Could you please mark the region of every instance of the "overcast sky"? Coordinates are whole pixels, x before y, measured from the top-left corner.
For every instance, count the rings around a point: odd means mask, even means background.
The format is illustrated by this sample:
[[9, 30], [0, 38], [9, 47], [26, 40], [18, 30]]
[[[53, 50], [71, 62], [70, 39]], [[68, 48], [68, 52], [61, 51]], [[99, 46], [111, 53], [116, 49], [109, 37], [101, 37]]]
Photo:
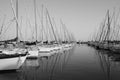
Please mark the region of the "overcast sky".
[[[99, 26], [105, 15], [107, 11], [107, 9], [110, 9], [111, 13], [115, 7], [117, 11], [120, 7], [120, 0], [35, 0], [37, 1], [37, 5], [38, 9], [40, 8], [42, 4], [46, 7], [48, 8], [50, 15], [54, 17], [57, 20], [55, 21], [62, 19], [64, 23], [65, 23], [67, 27], [75, 36], [77, 40], [88, 40], [90, 36]], [[33, 19], [33, 0], [19, 0], [19, 17], [24, 15], [25, 16], [29, 15], [29, 19]], [[14, 17], [13, 16], [12, 10], [10, 4], [10, 0], [0, 0], [0, 18], [3, 19], [3, 15], [6, 14], [8, 19], [8, 20], [12, 18], [10, 17]], [[0, 20], [1, 24], [2, 22], [2, 20]], [[14, 30], [12, 27], [11, 30]], [[14, 1], [16, 0], [12, 0]], [[13, 34], [12, 32], [11, 34]]]

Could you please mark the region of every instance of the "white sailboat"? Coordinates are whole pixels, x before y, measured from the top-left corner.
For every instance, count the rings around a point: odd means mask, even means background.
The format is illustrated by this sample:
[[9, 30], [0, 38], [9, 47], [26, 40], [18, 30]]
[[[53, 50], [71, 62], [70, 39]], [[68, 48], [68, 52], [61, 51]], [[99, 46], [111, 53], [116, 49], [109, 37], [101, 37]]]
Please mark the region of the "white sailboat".
[[[19, 69], [24, 62], [26, 58], [27, 54], [28, 53], [26, 49], [18, 47], [19, 44], [17, 43], [19, 43], [18, 40], [18, 0], [16, 0], [16, 14], [14, 14], [14, 15], [16, 22], [16, 32], [17, 36], [15, 41], [17, 42], [15, 43], [17, 46], [17, 47], [7, 48], [5, 47], [0, 47], [1, 48], [0, 53], [0, 71], [7, 70], [14, 70]], [[4, 43], [3, 46], [4, 44], [8, 46], [6, 47], [9, 47], [10, 44], [8, 44]], [[11, 0], [11, 4], [12, 4], [12, 0]], [[12, 7], [13, 9], [13, 4]], [[14, 8], [13, 11], [14, 13]]]
[[25, 49], [21, 49], [15, 50], [17, 49], [13, 49], [11, 50], [1, 50], [0, 53], [0, 64], [1, 62], [0, 66], [0, 70], [16, 70], [20, 68], [20, 67], [24, 62], [26, 58], [27, 52]]

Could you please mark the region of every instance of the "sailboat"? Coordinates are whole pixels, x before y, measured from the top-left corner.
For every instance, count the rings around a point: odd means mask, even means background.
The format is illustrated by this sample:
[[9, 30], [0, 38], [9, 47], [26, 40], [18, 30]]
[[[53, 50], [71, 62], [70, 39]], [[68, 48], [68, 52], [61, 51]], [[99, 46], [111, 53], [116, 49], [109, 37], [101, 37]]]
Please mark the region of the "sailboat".
[[[7, 46], [5, 47], [0, 47], [1, 48], [0, 51], [0, 71], [7, 70], [16, 70], [20, 68], [24, 62], [27, 56], [27, 52], [28, 53], [26, 49], [24, 48], [20, 48], [19, 46], [20, 44], [18, 36], [18, 24], [19, 26], [18, 21], [18, 0], [16, 0], [16, 14], [14, 14], [14, 15], [16, 22], [16, 32], [17, 36], [14, 41], [16, 42], [14, 43], [12, 43], [11, 40], [9, 40], [5, 42], [3, 40], [4, 44], [2, 44]], [[14, 12], [14, 10], [13, 7], [14, 9], [12, 2], [12, 0], [11, 0], [11, 4], [13, 12]], [[9, 47], [14, 44], [16, 46]], [[11, 45], [10, 43], [11, 41]]]
[[[20, 68], [20, 67], [24, 62], [26, 58], [27, 52], [23, 49], [24, 50], [20, 49], [22, 50], [18, 49], [14, 49], [12, 50], [0, 50], [0, 64], [1, 62], [0, 66], [0, 70], [16, 70]], [[18, 52], [18, 50], [19, 50], [19, 51]]]

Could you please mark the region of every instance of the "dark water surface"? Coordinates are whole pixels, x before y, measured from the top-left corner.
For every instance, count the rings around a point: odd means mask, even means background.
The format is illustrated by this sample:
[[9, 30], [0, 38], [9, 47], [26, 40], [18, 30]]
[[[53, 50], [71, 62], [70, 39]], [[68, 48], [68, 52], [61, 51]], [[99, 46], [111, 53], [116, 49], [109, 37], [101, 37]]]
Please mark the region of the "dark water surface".
[[0, 80], [120, 80], [120, 56], [119, 54], [115, 54], [105, 51], [99, 51], [85, 45], [78, 45], [80, 46], [76, 46], [72, 49], [62, 52], [58, 53], [54, 55], [53, 56], [40, 58], [36, 60], [26, 60], [22, 67], [16, 72], [11, 71], [11, 72], [0, 73]]

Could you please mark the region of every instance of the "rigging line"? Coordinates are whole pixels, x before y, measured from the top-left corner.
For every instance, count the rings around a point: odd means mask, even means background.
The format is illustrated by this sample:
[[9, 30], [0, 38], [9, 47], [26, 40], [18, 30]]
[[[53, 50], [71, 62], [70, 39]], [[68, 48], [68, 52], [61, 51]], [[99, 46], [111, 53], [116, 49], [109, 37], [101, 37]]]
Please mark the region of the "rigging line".
[[120, 25], [118, 25], [118, 29], [116, 35], [117, 33], [116, 38], [119, 38], [119, 31], [120, 33], [119, 28], [120, 30]]
[[109, 9], [107, 12], [107, 20], [106, 27], [107, 25], [107, 30], [106, 34], [105, 39], [107, 42], [109, 40], [110, 28], [110, 18], [111, 20], [109, 13]]
[[115, 19], [116, 24], [118, 20], [120, 15], [120, 7], [117, 15]]
[[[27, 18], [27, 19], [26, 23], [27, 29], [29, 25], [31, 29], [29, 30], [33, 33], [32, 34], [31, 38], [34, 37], [34, 31], [33, 31], [30, 23], [30, 19]], [[33, 40], [32, 39], [32, 41], [33, 41]]]
[[[31, 39], [32, 37], [32, 42], [34, 38], [34, 27], [32, 30], [32, 26], [30, 22], [30, 18], [28, 17], [29, 13], [28, 15], [27, 10], [25, 7], [25, 13], [27, 14], [25, 14], [27, 17], [27, 21], [29, 21], [25, 23], [27, 24], [28, 23], [31, 30], [32, 35]], [[26, 26], [27, 26], [27, 25], [26, 24]]]
[[[54, 35], [50, 26], [50, 23], [47, 21], [49, 21], [48, 18], [47, 14], [48, 15], [46, 10], [46, 25], [48, 28], [47, 29], [49, 36], [49, 40], [51, 40], [52, 42]], [[55, 38], [54, 37], [54, 39], [55, 39]]]
[[[23, 39], [22, 32], [22, 27], [18, 27], [21, 38]], [[21, 25], [19, 26], [22, 26], [22, 15], [21, 18]]]
[[69, 33], [68, 29], [65, 24], [64, 25], [66, 32], [68, 40], [69, 42], [70, 40], [70, 33], [69, 35], [70, 31]]
[[10, 20], [6, 25], [3, 26], [7, 26], [8, 24], [8, 26], [3, 33], [5, 33], [8, 28], [13, 21], [14, 23], [14, 20]]
[[101, 22], [101, 30], [99, 38], [99, 41], [101, 41], [101, 39], [102, 39], [105, 27], [105, 26], [104, 22], [103, 25]]
[[36, 43], [37, 41], [37, 20], [36, 7], [36, 0], [34, 0], [34, 13], [35, 19], [34, 17], [35, 21], [35, 25], [36, 35]]
[[57, 41], [57, 40], [54, 30], [53, 25], [51, 19], [51, 18], [47, 9], [46, 7], [46, 9], [47, 15], [50, 23], [53, 35], [54, 35], [55, 41]]
[[1, 26], [0, 35], [2, 34], [4, 23], [5, 23], [6, 15], [4, 15], [4, 18]]
[[[44, 8], [43, 4], [42, 4], [41, 17], [41, 39], [43, 42], [44, 38], [43, 36], [45, 35], [43, 35], [44, 33], [43, 27], [44, 29], [43, 18]], [[39, 17], [40, 17], [40, 16], [39, 15]]]
[[67, 40], [67, 37], [64, 27], [63, 28], [64, 25], [62, 21], [63, 20], [59, 20], [61, 21], [61, 25], [63, 26], [61, 26], [64, 33], [63, 36], [64, 34], [64, 41]]
[[56, 23], [53, 17], [52, 19], [54, 26], [54, 31], [56, 32], [56, 36], [58, 43], [59, 41], [59, 36]]
[[28, 19], [28, 22], [31, 29], [32, 35], [31, 39], [32, 38], [34, 37], [34, 30], [32, 30], [32, 25], [30, 23], [30, 19]]
[[[114, 28], [113, 33], [115, 37], [114, 31], [115, 33], [115, 31], [118, 26], [117, 25], [118, 20], [120, 13], [120, 8], [117, 14], [117, 16], [114, 16]], [[117, 27], [115, 27], [116, 25]]]
[[5, 30], [3, 34], [1, 35], [3, 36], [0, 36], [0, 38], [4, 36], [2, 35], [5, 35], [5, 34], [9, 27], [12, 23], [11, 22]]
[[46, 25], [46, 29], [48, 30], [45, 30], [49, 33], [47, 33], [48, 35], [48, 39], [47, 37], [48, 41], [50, 41], [54, 40], [54, 35], [50, 26], [51, 26], [50, 21], [49, 22], [47, 11], [45, 13]]
[[[111, 40], [112, 39], [112, 36], [113, 34], [112, 33], [114, 33], [114, 29], [111, 31], [112, 28], [111, 25], [115, 16], [115, 11], [113, 13], [112, 16], [108, 16], [109, 19], [109, 24], [108, 25], [109, 27], [108, 28], [109, 29], [109, 33], [108, 36], [109, 36], [109, 40]], [[115, 22], [113, 28], [115, 28]], [[108, 14], [109, 15], [109, 13]], [[111, 33], [110, 32], [111, 32]]]
[[60, 28], [60, 33], [62, 33], [61, 36], [61, 40], [64, 41], [65, 41], [65, 36], [63, 31], [64, 31], [62, 27], [61, 20], [60, 18], [60, 25], [61, 23]]
[[[115, 31], [115, 27], [116, 27], [116, 22], [115, 22], [115, 9], [111, 18], [111, 24], [112, 24], [112, 21], [113, 21], [113, 28], [110, 34], [110, 41], [113, 38], [114, 32]], [[113, 20], [114, 20], [114, 21]], [[111, 28], [112, 28], [112, 27]]]
[[14, 21], [14, 19], [10, 19], [12, 20], [8, 20], [10, 21], [5, 24], [4, 22], [4, 26], [6, 26], [10, 24], [10, 23]]
[[[19, 25], [18, 18], [18, 10], [16, 8], [16, 13], [15, 15], [15, 11], [13, 3], [13, 0], [11, 0], [11, 7], [13, 12], [14, 18], [16, 22], [17, 26], [16, 24], [16, 29], [17, 33], [16, 31], [17, 39], [18, 37], [18, 29]], [[18, 9], [18, 1], [16, 1], [16, 6]], [[17, 40], [18, 43], [18, 39]]]
[[105, 24], [107, 23], [105, 23], [107, 19], [107, 13], [105, 17], [105, 18], [102, 23], [103, 23], [101, 35], [99, 41], [101, 40], [102, 41], [105, 34], [105, 29], [106, 25]]
[[[37, 7], [36, 10], [38, 11], [36, 11], [40, 20], [41, 27], [40, 28], [40, 32], [44, 31], [43, 30], [43, 25], [44, 27], [43, 22], [43, 4], [42, 7], [42, 12], [41, 10], [42, 17], [40, 17], [40, 13]], [[43, 40], [41, 37], [41, 42]], [[42, 34], [41, 32], [41, 36], [42, 38]]]

